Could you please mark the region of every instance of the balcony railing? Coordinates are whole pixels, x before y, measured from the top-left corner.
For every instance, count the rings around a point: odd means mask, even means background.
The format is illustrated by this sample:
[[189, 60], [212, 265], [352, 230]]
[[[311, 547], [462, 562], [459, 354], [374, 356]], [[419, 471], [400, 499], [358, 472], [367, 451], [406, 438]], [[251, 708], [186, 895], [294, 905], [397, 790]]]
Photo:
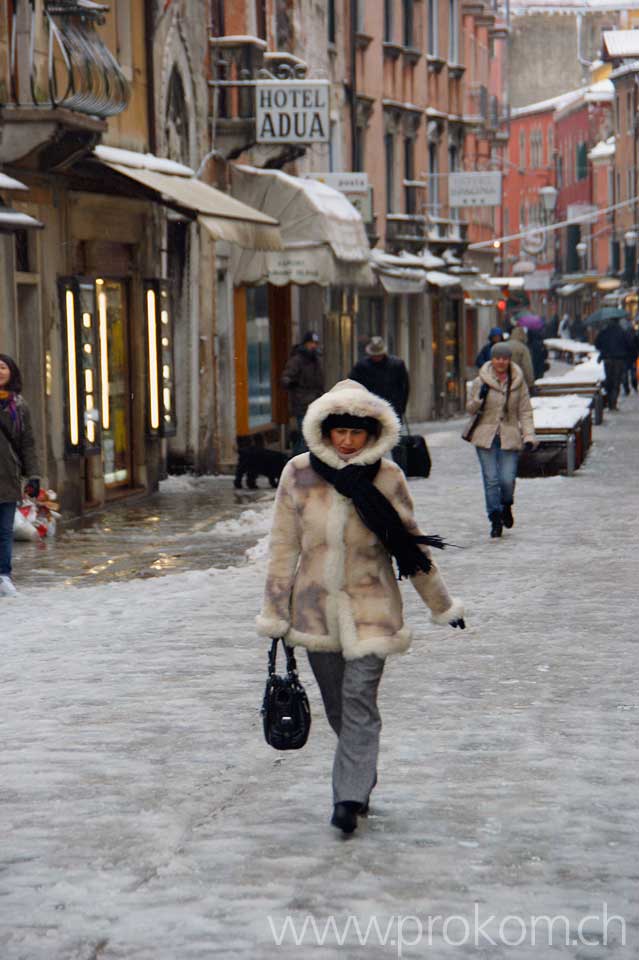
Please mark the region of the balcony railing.
[[17, 0], [12, 25], [11, 52], [11, 78], [13, 103], [19, 107], [62, 108], [102, 119], [119, 114], [127, 107], [130, 99], [130, 87], [119, 64], [96, 30], [104, 22], [109, 6], [88, 0], [48, 0], [32, 3], [27, 0]]

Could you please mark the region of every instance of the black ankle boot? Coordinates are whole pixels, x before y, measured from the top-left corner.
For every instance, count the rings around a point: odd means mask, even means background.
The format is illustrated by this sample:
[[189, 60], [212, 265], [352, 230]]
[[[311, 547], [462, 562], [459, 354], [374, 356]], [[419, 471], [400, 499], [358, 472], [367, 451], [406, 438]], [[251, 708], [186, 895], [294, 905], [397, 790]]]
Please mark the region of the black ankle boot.
[[512, 512], [512, 504], [504, 504], [502, 511], [503, 526], [508, 529], [512, 528], [514, 524], [514, 518]]
[[357, 827], [357, 814], [361, 809], [361, 803], [350, 801], [340, 802], [335, 804], [333, 814], [331, 820], [331, 824], [340, 829], [346, 834], [352, 834]]
[[500, 538], [502, 535], [503, 523], [503, 519], [501, 511], [495, 511], [490, 514], [489, 518], [491, 522], [490, 538]]

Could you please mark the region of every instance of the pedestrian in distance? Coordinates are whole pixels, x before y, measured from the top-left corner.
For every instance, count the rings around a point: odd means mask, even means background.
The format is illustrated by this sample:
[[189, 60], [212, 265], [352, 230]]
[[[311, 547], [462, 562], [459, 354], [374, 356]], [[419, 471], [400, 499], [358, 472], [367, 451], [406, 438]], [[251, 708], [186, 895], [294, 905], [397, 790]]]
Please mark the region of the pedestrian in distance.
[[381, 336], [374, 336], [365, 348], [366, 357], [355, 364], [350, 373], [349, 378], [363, 385], [366, 389], [390, 403], [399, 418], [404, 416], [408, 402], [410, 389], [409, 375], [405, 363], [401, 358], [388, 354], [386, 343]]
[[558, 330], [558, 334], [559, 338], [566, 339], [571, 339], [571, 318], [569, 313], [565, 312], [562, 317]]
[[604, 364], [605, 378], [605, 388], [608, 406], [611, 411], [616, 411], [618, 407], [618, 398], [621, 385], [630, 355], [630, 350], [625, 331], [621, 327], [619, 317], [610, 320], [604, 329], [600, 331], [595, 340], [595, 345]]
[[628, 325], [624, 330], [627, 346], [626, 367], [622, 383], [624, 392], [624, 395], [628, 396], [631, 388], [636, 392], [638, 391], [637, 368], [637, 360], [639, 356], [639, 334], [629, 322]]
[[548, 360], [548, 351], [544, 341], [544, 336], [543, 331], [533, 330], [528, 330], [528, 340], [527, 344], [531, 357], [533, 369], [534, 380], [538, 380], [542, 378], [549, 367]]
[[507, 342], [493, 345], [490, 361], [483, 365], [478, 376], [472, 383], [467, 410], [474, 418], [471, 436], [466, 435], [476, 448], [482, 474], [487, 514], [491, 525], [490, 538], [501, 538], [503, 527], [510, 528], [514, 525], [513, 508], [518, 462], [521, 449], [533, 450], [537, 443], [534, 428], [532, 407], [529, 393], [521, 369], [511, 360], [511, 344]]
[[348, 835], [357, 828], [357, 816], [367, 813], [370, 794], [376, 783], [381, 722], [376, 696], [387, 656], [407, 651], [411, 636], [403, 621], [402, 602], [393, 563], [397, 565], [399, 577], [409, 577], [437, 624], [465, 628], [462, 603], [451, 597], [427, 546], [442, 546], [438, 537], [422, 537], [414, 515], [412, 500], [402, 470], [383, 456], [396, 445], [401, 426], [390, 404], [352, 380], [345, 380], [310, 405], [302, 427], [309, 451], [292, 459], [283, 472], [276, 497], [263, 605], [256, 622], [259, 636], [284, 639], [288, 645], [305, 647], [321, 692], [327, 718], [338, 739], [333, 768], [333, 825]]
[[17, 502], [21, 500], [23, 478], [30, 477], [25, 490], [32, 497], [37, 497], [40, 488], [39, 473], [35, 449], [35, 443], [29, 409], [21, 394], [22, 380], [18, 366], [12, 358], [0, 353], [0, 597], [15, 596], [17, 591], [11, 577], [14, 521]]
[[476, 358], [475, 365], [480, 369], [486, 362], [490, 360], [490, 352], [494, 343], [502, 342], [504, 338], [502, 329], [499, 327], [493, 327], [489, 332], [489, 337], [488, 341], [479, 352]]
[[528, 336], [526, 331], [523, 327], [515, 326], [512, 331], [508, 342], [511, 347], [511, 358], [513, 363], [520, 367], [524, 376], [524, 379], [529, 390], [532, 388], [535, 379], [531, 355], [530, 351], [527, 345]]
[[299, 454], [306, 450], [302, 432], [302, 423], [309, 404], [322, 395], [324, 388], [324, 373], [319, 351], [320, 340], [317, 332], [309, 331], [304, 335], [301, 343], [295, 346], [284, 369], [281, 380], [282, 386], [288, 391], [290, 412], [296, 418], [297, 428], [297, 436], [292, 453]]

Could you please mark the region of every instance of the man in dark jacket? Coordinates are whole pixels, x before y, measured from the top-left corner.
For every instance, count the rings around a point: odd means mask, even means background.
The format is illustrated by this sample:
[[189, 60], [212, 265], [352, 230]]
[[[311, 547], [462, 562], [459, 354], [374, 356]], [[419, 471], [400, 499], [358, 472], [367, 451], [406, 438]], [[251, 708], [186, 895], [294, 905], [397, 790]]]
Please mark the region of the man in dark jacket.
[[620, 326], [619, 318], [609, 320], [608, 325], [596, 336], [595, 345], [604, 362], [605, 374], [605, 386], [609, 410], [616, 410], [619, 391], [626, 368], [627, 359], [629, 354], [628, 344], [625, 333]]
[[359, 382], [371, 392], [388, 401], [400, 418], [404, 415], [408, 401], [410, 385], [408, 372], [404, 363], [400, 358], [388, 354], [386, 345], [382, 337], [374, 336], [365, 348], [367, 357], [356, 363], [349, 375], [350, 379]]
[[492, 348], [495, 343], [503, 341], [503, 333], [500, 327], [493, 327], [489, 332], [489, 340], [482, 348], [478, 354], [476, 360], [476, 365], [479, 369], [487, 362], [491, 359], [491, 352]]
[[626, 358], [626, 367], [623, 379], [623, 389], [626, 396], [630, 394], [630, 386], [636, 392], [638, 391], [637, 368], [637, 359], [639, 356], [639, 334], [630, 324], [624, 332], [627, 344], [628, 350]]
[[318, 352], [319, 344], [319, 335], [312, 331], [308, 331], [299, 345], [295, 346], [283, 372], [281, 380], [283, 387], [288, 390], [290, 413], [297, 419], [298, 436], [294, 446], [294, 454], [302, 453], [307, 449], [302, 436], [302, 423], [307, 409], [311, 402], [324, 393], [324, 372]]

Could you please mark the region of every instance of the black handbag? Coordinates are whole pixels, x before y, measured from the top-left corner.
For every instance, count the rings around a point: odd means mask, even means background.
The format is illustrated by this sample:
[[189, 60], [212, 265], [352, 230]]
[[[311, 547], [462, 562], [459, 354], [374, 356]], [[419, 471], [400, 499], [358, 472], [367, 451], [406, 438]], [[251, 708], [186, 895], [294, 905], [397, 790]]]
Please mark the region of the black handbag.
[[402, 470], [407, 477], [415, 477], [428, 478], [431, 470], [431, 459], [425, 439], [421, 436], [411, 434], [407, 422], [403, 421], [407, 434], [399, 437], [399, 442], [392, 450], [393, 460]]
[[[311, 725], [311, 715], [309, 702], [306, 693], [297, 673], [297, 667], [293, 649], [287, 646], [282, 638], [274, 638], [268, 656], [268, 676], [263, 699], [262, 712], [264, 735], [267, 743], [275, 749], [280, 750], [300, 749], [307, 741]], [[278, 676], [275, 671], [276, 667], [277, 646], [280, 639], [285, 651], [287, 662], [287, 676]]]

